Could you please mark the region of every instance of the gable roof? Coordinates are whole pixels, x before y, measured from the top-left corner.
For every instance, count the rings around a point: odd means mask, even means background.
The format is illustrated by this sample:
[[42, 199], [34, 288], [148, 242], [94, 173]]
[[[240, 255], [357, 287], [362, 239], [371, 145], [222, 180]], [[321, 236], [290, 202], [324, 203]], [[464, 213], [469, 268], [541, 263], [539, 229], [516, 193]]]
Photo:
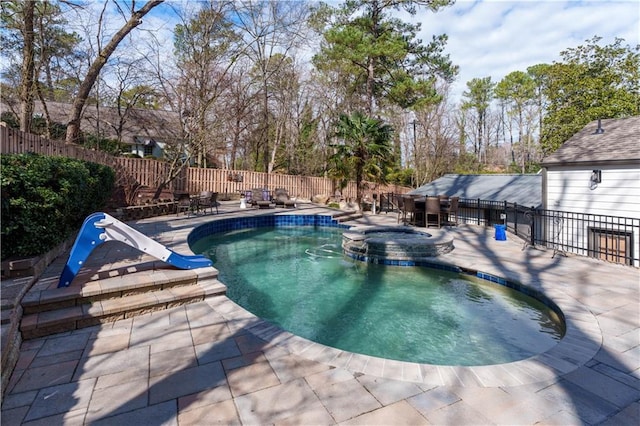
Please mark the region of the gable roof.
[[[181, 139], [181, 127], [179, 114], [169, 111], [140, 109], [134, 108], [129, 110], [122, 126], [122, 142], [129, 144], [143, 143], [150, 140], [161, 141]], [[101, 136], [117, 139], [117, 129], [120, 119], [116, 108], [101, 106], [98, 111], [94, 106], [86, 106], [81, 122], [81, 131], [96, 134], [99, 128]], [[72, 105], [65, 103], [47, 101], [46, 106], [52, 120], [59, 123], [67, 123]], [[34, 103], [34, 114], [45, 114], [42, 104], [39, 100]], [[8, 108], [3, 104], [3, 110]]]
[[448, 174], [410, 192], [410, 194], [431, 195], [437, 195], [441, 194], [463, 198], [493, 201], [505, 201], [529, 207], [542, 207], [542, 174], [509, 175], [505, 174], [485, 175], [468, 175]]
[[557, 150], [544, 159], [542, 163], [543, 166], [576, 165], [581, 163], [590, 164], [633, 163], [640, 163], [640, 115], [621, 119], [601, 119], [601, 126], [604, 131], [603, 133], [597, 133], [598, 121], [594, 120], [588, 124], [580, 131], [570, 138]]

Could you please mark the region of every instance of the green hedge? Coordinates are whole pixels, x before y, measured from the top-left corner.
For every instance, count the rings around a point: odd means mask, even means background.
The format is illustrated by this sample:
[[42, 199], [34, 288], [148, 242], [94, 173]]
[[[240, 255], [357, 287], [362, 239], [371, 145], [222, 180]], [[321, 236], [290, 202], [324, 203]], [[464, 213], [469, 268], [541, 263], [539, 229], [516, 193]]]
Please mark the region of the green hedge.
[[1, 254], [2, 260], [15, 256], [33, 256], [45, 253], [65, 240], [79, 229], [85, 217], [92, 213], [103, 209], [114, 187], [115, 175], [111, 168], [99, 164], [62, 157], [55, 157], [32, 154], [1, 155]]

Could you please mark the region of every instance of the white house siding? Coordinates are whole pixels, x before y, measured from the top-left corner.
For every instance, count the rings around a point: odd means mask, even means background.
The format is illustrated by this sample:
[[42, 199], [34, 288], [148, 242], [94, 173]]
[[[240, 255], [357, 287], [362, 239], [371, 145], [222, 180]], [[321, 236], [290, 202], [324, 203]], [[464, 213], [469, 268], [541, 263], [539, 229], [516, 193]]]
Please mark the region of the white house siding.
[[[640, 218], [640, 163], [639, 165], [617, 166], [592, 166], [587, 169], [567, 166], [554, 168], [547, 171], [546, 186], [546, 209], [557, 210], [613, 216]], [[601, 170], [602, 182], [592, 188], [589, 183], [592, 170]]]
[[[640, 165], [629, 165], [625, 166], [589, 166], [588, 168], [572, 166], [555, 167], [547, 171], [546, 184], [545, 208], [551, 210], [628, 218], [640, 219]], [[588, 224], [581, 228], [569, 225], [570, 221], [569, 215], [556, 214], [557, 218], [549, 221], [548, 235], [557, 243], [570, 246], [587, 247], [586, 241], [590, 236], [594, 240], [593, 229], [605, 229], [608, 227], [597, 223], [601, 218], [595, 217], [596, 223]], [[638, 229], [628, 228], [633, 238], [628, 242], [634, 246], [633, 250], [634, 256], [638, 256], [640, 237]], [[601, 183], [591, 185], [590, 178], [593, 170], [601, 170]], [[631, 223], [623, 220], [616, 220], [615, 223]], [[584, 255], [587, 253], [576, 251], [576, 253]], [[639, 266], [636, 261], [635, 267]]]

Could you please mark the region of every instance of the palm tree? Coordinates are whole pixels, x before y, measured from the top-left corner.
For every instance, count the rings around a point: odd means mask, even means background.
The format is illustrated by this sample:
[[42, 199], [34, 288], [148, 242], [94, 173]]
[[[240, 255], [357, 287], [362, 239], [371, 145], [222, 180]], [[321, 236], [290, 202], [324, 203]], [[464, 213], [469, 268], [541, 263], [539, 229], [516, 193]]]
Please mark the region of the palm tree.
[[343, 187], [350, 180], [355, 180], [357, 189], [356, 200], [359, 207], [361, 204], [363, 196], [362, 181], [367, 180], [379, 183], [386, 183], [386, 174], [393, 162], [393, 151], [391, 145], [391, 140], [393, 133], [393, 128], [380, 120], [367, 117], [359, 112], [350, 115], [342, 114], [337, 122], [335, 135], [340, 141], [336, 144], [332, 145], [336, 152], [330, 157], [330, 165], [329, 172], [332, 177], [340, 180]]

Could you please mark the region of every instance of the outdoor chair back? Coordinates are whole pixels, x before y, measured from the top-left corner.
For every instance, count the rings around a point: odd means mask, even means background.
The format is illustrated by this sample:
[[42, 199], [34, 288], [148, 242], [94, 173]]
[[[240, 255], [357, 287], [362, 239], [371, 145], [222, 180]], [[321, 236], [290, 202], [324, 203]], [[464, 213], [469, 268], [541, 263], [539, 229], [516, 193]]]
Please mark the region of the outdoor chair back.
[[189, 193], [180, 193], [175, 197], [177, 202], [176, 211], [177, 216], [181, 212], [185, 212], [185, 214], [191, 213], [192, 207], [192, 201]]
[[415, 226], [419, 223], [418, 219], [422, 217], [422, 212], [417, 209], [416, 205], [415, 198], [411, 196], [404, 196], [403, 200], [405, 215], [405, 223], [409, 223]]
[[426, 218], [425, 223], [427, 227], [431, 225], [436, 225], [439, 229], [441, 226], [441, 205], [439, 197], [427, 197], [425, 203], [425, 214]]
[[211, 191], [202, 191], [200, 194], [199, 203], [199, 207], [203, 209], [205, 215], [208, 207], [212, 213], [214, 206], [218, 214], [217, 199], [218, 193]]
[[278, 188], [274, 190], [273, 202], [274, 201], [276, 207], [280, 206], [281, 207], [295, 207], [295, 203], [290, 197], [286, 189], [282, 188]]
[[[451, 197], [449, 200], [449, 204], [443, 211], [447, 216], [447, 220], [448, 224], [453, 224], [458, 225], [458, 213], [459, 197]], [[452, 214], [456, 218], [452, 222]]]

